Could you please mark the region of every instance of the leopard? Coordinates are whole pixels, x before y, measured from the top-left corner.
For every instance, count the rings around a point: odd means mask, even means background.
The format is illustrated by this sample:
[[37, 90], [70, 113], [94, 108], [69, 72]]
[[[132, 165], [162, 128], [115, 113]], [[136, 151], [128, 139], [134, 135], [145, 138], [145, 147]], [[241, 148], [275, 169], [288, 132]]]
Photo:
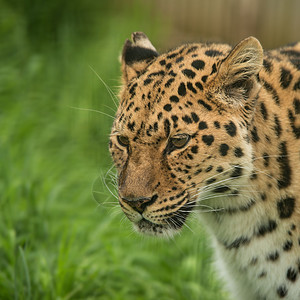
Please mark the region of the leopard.
[[169, 238], [180, 232], [191, 214], [197, 214], [210, 239], [215, 258], [215, 265], [232, 299], [255, 300], [300, 299], [300, 42], [270, 50], [264, 50], [260, 42], [253, 36], [245, 38], [234, 47], [221, 43], [187, 43], [160, 54], [143, 32], [134, 32], [124, 45], [120, 57], [122, 83], [119, 95], [119, 104], [113, 123], [109, 140], [109, 148], [117, 173], [118, 201], [124, 213], [139, 233], [152, 236]]

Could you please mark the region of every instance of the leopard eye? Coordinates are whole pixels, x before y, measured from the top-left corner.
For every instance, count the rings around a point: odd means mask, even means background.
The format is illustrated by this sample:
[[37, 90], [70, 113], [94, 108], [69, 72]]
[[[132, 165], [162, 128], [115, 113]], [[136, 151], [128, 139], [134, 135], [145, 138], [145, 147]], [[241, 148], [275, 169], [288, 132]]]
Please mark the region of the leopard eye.
[[127, 147], [129, 145], [129, 141], [128, 137], [122, 135], [118, 135], [117, 138], [118, 143], [122, 146], [125, 147]]
[[178, 149], [182, 148], [187, 144], [190, 139], [190, 136], [186, 134], [182, 134], [182, 135], [175, 136], [170, 139], [170, 141], [174, 147]]

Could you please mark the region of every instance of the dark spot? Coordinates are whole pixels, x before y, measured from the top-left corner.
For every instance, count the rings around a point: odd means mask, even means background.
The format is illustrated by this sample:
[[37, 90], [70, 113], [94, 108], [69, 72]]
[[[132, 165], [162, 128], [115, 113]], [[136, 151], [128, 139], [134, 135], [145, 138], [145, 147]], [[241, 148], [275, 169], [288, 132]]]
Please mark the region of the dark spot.
[[250, 243], [250, 241], [247, 237], [243, 237], [243, 236], [239, 238], [238, 238], [231, 243], [229, 244], [226, 243], [225, 245], [226, 249], [230, 250], [233, 249], [237, 249], [241, 246], [246, 245]]
[[291, 183], [291, 176], [292, 172], [289, 161], [287, 149], [286, 142], [281, 142], [279, 146], [279, 152], [280, 154], [278, 158], [277, 159], [278, 164], [279, 162], [280, 170], [280, 178], [277, 182], [280, 189], [288, 187]]
[[212, 67], [212, 70], [210, 75], [211, 75], [217, 72], [217, 68], [215, 62]]
[[214, 178], [212, 178], [206, 181], [206, 183], [207, 185], [211, 184], [217, 180]]
[[268, 118], [268, 113], [266, 109], [265, 104], [262, 102], [260, 105], [260, 110], [264, 120], [267, 120]]
[[182, 69], [182, 73], [187, 77], [191, 79], [193, 79], [195, 76], [196, 75], [195, 72], [191, 71], [193, 70], [188, 69], [184, 69], [183, 71]]
[[269, 166], [269, 158], [270, 158], [268, 154], [269, 153], [264, 153], [262, 157], [263, 157], [264, 162], [264, 166], [267, 167]]
[[182, 120], [187, 124], [191, 124], [193, 122], [191, 118], [188, 116], [186, 115], [182, 117]]
[[273, 252], [267, 255], [266, 259], [268, 260], [266, 261], [273, 261], [273, 262], [277, 260], [278, 260], [279, 256], [279, 255], [278, 251], [274, 251], [276, 252]]
[[282, 132], [282, 128], [278, 117], [275, 113], [274, 115], [274, 123], [275, 121], [274, 129], [277, 136], [277, 137], [281, 137], [280, 136]]
[[266, 277], [267, 273], [266, 271], [262, 271], [258, 276], [258, 278], [262, 278]]
[[203, 121], [202, 121], [198, 123], [200, 124], [198, 126], [199, 130], [203, 130], [208, 128], [207, 123]]
[[[193, 160], [193, 156], [191, 154], [187, 154], [187, 157], [191, 160]], [[188, 173], [188, 172], [189, 171], [185, 172]], [[191, 179], [190, 177], [189, 179]]]
[[219, 153], [220, 151], [221, 156], [226, 156], [228, 152], [229, 148], [230, 147], [226, 144], [224, 143], [222, 144], [221, 144], [219, 148]]
[[196, 82], [195, 84], [197, 88], [201, 91], [203, 91], [203, 87], [201, 83], [200, 82]]
[[285, 89], [289, 86], [293, 78], [293, 77], [290, 71], [282, 67], [281, 69], [280, 80], [281, 87]]
[[193, 86], [191, 82], [188, 82], [187, 84], [187, 88], [195, 94], [197, 93], [197, 91]]
[[167, 119], [165, 119], [164, 122], [164, 126], [165, 136], [168, 137], [169, 137], [170, 131], [170, 121]]
[[221, 52], [217, 50], [210, 49], [210, 50], [205, 51], [205, 55], [209, 56], [210, 57], [214, 57], [223, 55], [223, 52]]
[[192, 118], [195, 123], [197, 123], [199, 120], [199, 118], [197, 114], [193, 112], [192, 111], [191, 116]]
[[206, 168], [205, 172], [207, 172], [207, 173], [211, 171], [213, 168], [213, 166], [211, 164], [210, 166]]
[[278, 95], [276, 91], [271, 84], [270, 84], [265, 81], [263, 81], [263, 85], [268, 92], [271, 93], [273, 99], [278, 106], [280, 104], [280, 100]]
[[253, 171], [250, 177], [250, 180], [256, 180], [258, 176], [256, 171]]
[[174, 78], [170, 78], [165, 84], [165, 87], [168, 88], [172, 85], [171, 84], [176, 80]]
[[165, 106], [164, 104], [164, 108], [163, 106], [164, 110], [168, 111], [168, 112], [172, 110], [172, 105], [170, 104], [166, 104]]
[[170, 98], [169, 98], [171, 102], [178, 103], [179, 102], [179, 98], [177, 96], [173, 95], [174, 96], [170, 96]]
[[277, 225], [276, 221], [272, 220], [269, 220], [267, 224], [265, 224], [261, 225], [258, 229], [257, 234], [258, 237], [263, 236], [268, 233], [270, 233], [274, 231], [277, 227]]
[[234, 171], [232, 172], [231, 177], [234, 178], [242, 176], [242, 167], [241, 167], [237, 165], [237, 166], [234, 167]]
[[146, 78], [148, 79], [144, 80], [144, 84], [145, 86], [152, 82], [154, 80], [150, 78]]
[[265, 193], [261, 193], [261, 196], [260, 194], [262, 201], [263, 201], [267, 200], [265, 199], [267, 198]]
[[206, 145], [210, 146], [213, 142], [214, 140], [214, 136], [212, 135], [204, 135], [202, 136], [202, 140]]
[[197, 60], [193, 61], [191, 65], [196, 69], [199, 70], [203, 70], [205, 66], [205, 65], [204, 61], [200, 60]]
[[126, 110], [127, 112], [134, 106], [134, 102], [129, 102], [131, 103], [127, 106]]
[[285, 285], [282, 285], [277, 289], [277, 293], [280, 298], [281, 298], [285, 297], [288, 293], [288, 291]]
[[296, 98], [295, 98], [293, 103], [295, 112], [295, 114], [300, 114], [300, 100]]
[[299, 139], [300, 137], [300, 125], [298, 128], [295, 123], [296, 123], [296, 118], [293, 113], [292, 110], [288, 110], [288, 116], [290, 121], [290, 125], [292, 129], [296, 139]]
[[220, 128], [220, 124], [219, 121], [214, 121], [214, 125], [216, 129], [219, 129]]
[[194, 146], [191, 148], [191, 152], [195, 154], [199, 153], [198, 152], [198, 146]]
[[197, 175], [201, 173], [202, 171], [201, 167], [200, 169], [196, 170], [197, 171], [193, 174], [196, 175]]
[[291, 240], [287, 240], [283, 246], [283, 250], [286, 251], [290, 251], [291, 250], [293, 246], [293, 242]]
[[291, 217], [292, 213], [293, 214], [295, 206], [295, 199], [291, 197], [286, 197], [288, 198], [279, 199], [281, 200], [277, 202], [277, 208], [279, 216], [282, 219]]
[[226, 186], [220, 186], [216, 187], [213, 191], [215, 193], [223, 193], [229, 190], [230, 190], [230, 188]]
[[163, 115], [161, 112], [159, 113], [158, 113], [157, 118], [158, 120], [162, 120], [161, 119]]
[[197, 46], [193, 46], [187, 50], [186, 54], [188, 54], [197, 50], [199, 48]]
[[255, 125], [251, 131], [251, 135], [253, 142], [258, 142], [260, 139], [258, 135], [256, 126]]
[[131, 93], [131, 98], [135, 96], [135, 90], [137, 86], [137, 83], [133, 84], [129, 90], [130, 95]]
[[224, 170], [222, 166], [218, 166], [216, 170], [217, 172], [222, 173]]
[[234, 155], [239, 158], [243, 156], [244, 155], [243, 151], [240, 147], [236, 147], [234, 151]]
[[175, 124], [178, 120], [178, 117], [176, 115], [172, 115], [171, 118]]
[[177, 52], [170, 54], [167, 56], [167, 59], [170, 59], [175, 57], [180, 53], [175, 53]]
[[[280, 53], [285, 55], [289, 57], [289, 58], [294, 57], [300, 57], [300, 52], [299, 52], [295, 50], [291, 50], [287, 49], [289, 50], [283, 49], [285, 50], [281, 50]], [[288, 46], [294, 47], [297, 43], [298, 42], [294, 43], [288, 44]]]
[[205, 76], [202, 76], [201, 80], [205, 83], [207, 80], [208, 76], [207, 75], [203, 75]]
[[236, 125], [231, 121], [230, 120], [229, 124], [225, 124], [224, 126], [226, 131], [229, 135], [233, 137], [234, 136], [236, 135]]
[[132, 122], [128, 122], [127, 126], [129, 130], [134, 131], [135, 126], [135, 122], [134, 121]]
[[293, 88], [294, 91], [299, 90], [300, 90], [300, 78], [295, 84]]
[[171, 68], [172, 64], [171, 63], [167, 63], [169, 64], [166, 64], [166, 69], [169, 70]]
[[159, 65], [163, 65], [162, 66], [166, 64], [166, 61], [164, 59], [159, 62], [161, 64]]
[[158, 130], [158, 124], [156, 121], [153, 125], [153, 128], [156, 133]]
[[263, 65], [266, 71], [269, 73], [272, 71], [273, 67], [271, 62], [265, 59], [263, 61]]
[[297, 270], [293, 268], [289, 268], [287, 271], [287, 279], [293, 282], [295, 282], [297, 278], [298, 272]]
[[161, 71], [151, 73], [147, 76], [150, 77], [161, 76], [165, 75], [165, 73], [162, 69]]
[[186, 88], [184, 83], [181, 83], [178, 88], [178, 94], [181, 96], [185, 96], [186, 94]]
[[203, 106], [209, 111], [213, 110], [212, 109], [212, 107], [208, 104], [202, 100], [198, 100], [198, 104]]
[[178, 57], [176, 60], [176, 63], [179, 63], [183, 61], [184, 59], [184, 57], [180, 56], [182, 57]]
[[168, 74], [171, 76], [176, 77], [177, 76], [177, 72], [176, 74], [172, 69]]

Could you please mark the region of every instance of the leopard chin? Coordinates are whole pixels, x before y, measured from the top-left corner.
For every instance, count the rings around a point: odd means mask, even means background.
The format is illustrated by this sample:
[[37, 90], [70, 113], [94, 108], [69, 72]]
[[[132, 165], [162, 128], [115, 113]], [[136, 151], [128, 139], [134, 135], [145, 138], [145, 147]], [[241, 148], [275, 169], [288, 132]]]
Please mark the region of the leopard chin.
[[180, 212], [174, 212], [171, 217], [164, 219], [164, 223], [156, 223], [150, 220], [143, 217], [138, 221], [133, 223], [133, 228], [139, 233], [150, 236], [162, 237], [166, 238], [170, 238], [179, 233], [184, 225], [186, 221], [188, 216], [192, 211], [195, 204], [188, 201], [182, 208], [181, 206]]
[[172, 237], [180, 232], [182, 227], [184, 223], [183, 222], [181, 226], [176, 226], [169, 224], [157, 224], [150, 221], [144, 218], [139, 221], [135, 223], [133, 223], [133, 227], [135, 231], [143, 235], [159, 237], [166, 238], [172, 238]]

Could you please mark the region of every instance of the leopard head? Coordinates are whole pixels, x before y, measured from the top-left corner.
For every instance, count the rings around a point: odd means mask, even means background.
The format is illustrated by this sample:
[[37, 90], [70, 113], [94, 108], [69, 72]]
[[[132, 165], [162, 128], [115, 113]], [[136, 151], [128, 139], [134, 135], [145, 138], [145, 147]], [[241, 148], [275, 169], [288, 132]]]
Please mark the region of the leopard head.
[[222, 199], [223, 206], [235, 204], [237, 192], [236, 186], [241, 185], [253, 172], [252, 149], [249, 136], [249, 126], [255, 110], [256, 99], [260, 89], [258, 74], [262, 65], [262, 49], [260, 43], [253, 37], [247, 38], [233, 48], [226, 45], [208, 44], [194, 44], [184, 45], [160, 55], [144, 33], [137, 32], [132, 34], [132, 41], [126, 40], [122, 54], [122, 76], [123, 84], [120, 94], [120, 102], [112, 128], [110, 139], [110, 151], [118, 172], [118, 194], [121, 208], [137, 230], [143, 233], [154, 235], [170, 236], [179, 231], [185, 223], [187, 217], [193, 209], [217, 208]]

